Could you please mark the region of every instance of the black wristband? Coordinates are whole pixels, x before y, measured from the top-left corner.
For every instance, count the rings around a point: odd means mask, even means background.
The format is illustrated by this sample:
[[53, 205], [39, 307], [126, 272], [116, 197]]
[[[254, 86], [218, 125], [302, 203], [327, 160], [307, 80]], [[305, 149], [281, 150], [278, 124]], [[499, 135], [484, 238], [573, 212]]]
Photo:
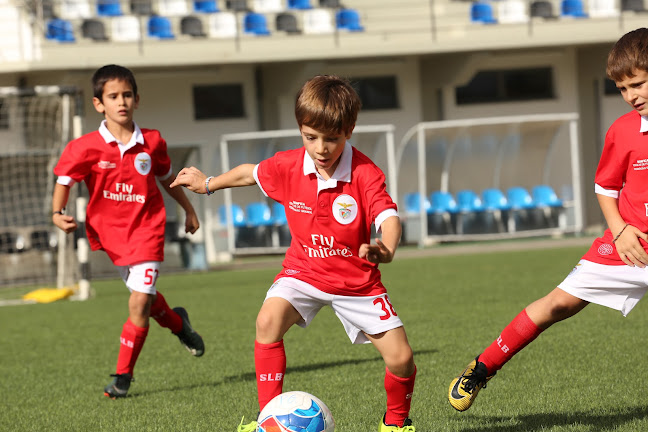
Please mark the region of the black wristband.
[[64, 215], [64, 209], [65, 211], [64, 207], [63, 209], [58, 211], [54, 211], [52, 214], [52, 216], [56, 214]]

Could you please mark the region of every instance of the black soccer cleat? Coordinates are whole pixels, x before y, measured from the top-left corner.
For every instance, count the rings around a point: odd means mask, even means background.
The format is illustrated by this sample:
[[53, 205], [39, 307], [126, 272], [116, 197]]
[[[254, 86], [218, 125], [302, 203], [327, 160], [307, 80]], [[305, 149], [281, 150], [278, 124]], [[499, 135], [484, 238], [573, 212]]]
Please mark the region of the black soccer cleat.
[[181, 343], [193, 356], [198, 357], [203, 356], [205, 348], [203, 339], [192, 327], [190, 323], [187, 311], [182, 307], [176, 307], [172, 309], [182, 318], [182, 328], [179, 332], [174, 334], [179, 338]]
[[131, 374], [112, 374], [113, 379], [104, 389], [104, 395], [113, 399], [122, 398], [126, 397], [131, 383], [134, 379], [132, 378]]

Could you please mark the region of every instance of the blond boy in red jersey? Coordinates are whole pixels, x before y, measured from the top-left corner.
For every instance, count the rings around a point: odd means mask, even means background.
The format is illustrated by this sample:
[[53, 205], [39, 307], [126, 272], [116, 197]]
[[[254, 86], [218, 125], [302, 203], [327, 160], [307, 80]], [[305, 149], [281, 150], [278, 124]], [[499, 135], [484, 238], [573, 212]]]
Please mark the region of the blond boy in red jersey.
[[[243, 164], [217, 177], [207, 177], [195, 167], [182, 169], [171, 186], [182, 185], [197, 193], [211, 193], [222, 188], [258, 185], [265, 195], [284, 205], [292, 239], [280, 272], [269, 290], [256, 320], [255, 362], [259, 407], [260, 411], [275, 396], [282, 393], [286, 363], [283, 336], [293, 325], [307, 326], [323, 306], [330, 305], [341, 321], [352, 343], [373, 343], [386, 363], [384, 385], [387, 395], [387, 411], [379, 423], [378, 432], [414, 432], [415, 428], [408, 417], [416, 372], [413, 356], [403, 325], [391, 303], [381, 280], [378, 264], [392, 262], [401, 234], [401, 226], [396, 206], [386, 191], [384, 174], [371, 160], [347, 143], [352, 134], [360, 107], [360, 99], [347, 81], [334, 76], [316, 76], [304, 84], [297, 96], [295, 111], [303, 142], [302, 148], [278, 153], [256, 165]], [[259, 429], [256, 421], [244, 425], [242, 420], [238, 432], [251, 432]], [[371, 245], [371, 229], [372, 222], [383, 235]]]

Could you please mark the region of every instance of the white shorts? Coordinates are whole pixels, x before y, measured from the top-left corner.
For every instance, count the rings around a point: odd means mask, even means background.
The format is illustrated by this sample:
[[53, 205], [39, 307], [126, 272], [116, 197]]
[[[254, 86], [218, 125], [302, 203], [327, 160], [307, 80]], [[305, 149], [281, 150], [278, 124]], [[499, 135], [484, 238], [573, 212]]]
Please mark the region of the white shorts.
[[386, 293], [375, 296], [345, 296], [329, 294], [319, 290], [307, 283], [294, 278], [284, 277], [275, 282], [267, 292], [266, 298], [278, 297], [287, 300], [298, 312], [303, 319], [297, 324], [303, 327], [307, 327], [322, 307], [326, 305], [330, 306], [342, 323], [351, 342], [355, 344], [370, 343], [365, 334], [373, 335], [382, 333], [389, 330], [403, 326], [394, 309]]
[[117, 266], [117, 268], [121, 277], [130, 291], [135, 291], [150, 294], [156, 294], [156, 288], [155, 284], [159, 274], [160, 262], [154, 261], [149, 261], [127, 266]]
[[582, 259], [558, 287], [570, 294], [583, 300], [618, 310], [625, 316], [629, 313], [644, 295], [648, 288], [648, 268], [631, 267], [626, 265], [613, 266], [600, 264]]

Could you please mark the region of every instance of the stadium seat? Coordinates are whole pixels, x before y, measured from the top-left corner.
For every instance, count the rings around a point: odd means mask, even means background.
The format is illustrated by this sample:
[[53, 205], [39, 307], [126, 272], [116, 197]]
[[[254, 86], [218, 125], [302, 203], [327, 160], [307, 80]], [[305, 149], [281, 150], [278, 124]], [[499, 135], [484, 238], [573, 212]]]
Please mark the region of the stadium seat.
[[130, 7], [131, 13], [137, 15], [142, 15], [147, 16], [153, 14], [153, 8], [151, 0], [131, 0]]
[[624, 11], [641, 12], [645, 11], [645, 9], [643, 0], [622, 0], [621, 3], [621, 10]]
[[14, 253], [19, 252], [23, 250], [20, 246], [20, 242], [19, 233], [14, 232], [5, 231], [7, 232], [0, 232], [0, 253]]
[[252, 7], [252, 11], [259, 13], [274, 13], [281, 12], [285, 9], [282, 4], [281, 0], [253, 0]]
[[185, 16], [189, 14], [187, 0], [158, 0], [158, 4], [157, 11], [160, 16], [166, 17], [181, 16]]
[[277, 14], [275, 20], [275, 26], [277, 31], [281, 31], [285, 32], [289, 34], [300, 34], [301, 32], [298, 27], [297, 18], [293, 14], [285, 12]]
[[249, 9], [247, 4], [247, 0], [226, 0], [226, 7], [228, 10], [237, 11], [248, 11]]
[[310, 0], [288, 0], [287, 5], [288, 9], [299, 9], [303, 10], [307, 9], [311, 9], [312, 7], [310, 3]]
[[210, 14], [208, 18], [208, 36], [214, 38], [234, 38], [237, 34], [237, 23], [235, 14], [231, 12], [218, 12], [220, 13]]
[[578, 18], [586, 18], [587, 14], [583, 10], [583, 4], [582, 0], [561, 0], [561, 16], [565, 17]]
[[435, 191], [430, 194], [430, 208], [428, 220], [428, 232], [431, 234], [454, 234], [454, 224], [455, 226], [454, 216], [458, 211], [458, 207], [455, 199], [450, 192]]
[[499, 23], [505, 24], [526, 23], [529, 19], [529, 14], [527, 10], [527, 2], [522, 0], [501, 0], [497, 2], [497, 18]]
[[45, 230], [35, 230], [30, 233], [30, 248], [33, 249], [43, 251], [47, 251], [56, 246], [56, 233]]
[[181, 30], [181, 34], [188, 35], [194, 37], [205, 37], [206, 33], [204, 32], [203, 27], [202, 21], [198, 18], [194, 16], [188, 16], [182, 18], [180, 24]]
[[335, 30], [332, 23], [333, 16], [329, 10], [325, 9], [312, 9], [304, 11], [303, 18], [303, 29], [305, 34], [327, 34], [334, 33]]
[[472, 234], [480, 232], [482, 224], [481, 220], [483, 216], [484, 207], [481, 199], [475, 191], [467, 189], [457, 191], [456, 196], [457, 205], [456, 234]]
[[273, 223], [270, 207], [264, 202], [252, 202], [246, 206], [245, 215], [246, 213], [246, 226], [268, 226], [273, 225], [274, 221]]
[[[421, 201], [420, 199], [420, 195], [417, 191], [413, 193], [409, 193], [404, 196], [405, 209], [406, 213], [411, 214], [418, 214], [420, 210]], [[431, 211], [431, 204], [427, 196], [424, 201], [424, 209], [427, 214]]]
[[83, 21], [81, 28], [82, 28], [82, 35], [84, 38], [91, 39], [95, 41], [106, 41], [109, 39], [106, 35], [104, 23], [102, 21], [95, 19], [88, 19]]
[[522, 187], [512, 187], [507, 190], [507, 198], [511, 208], [514, 209], [529, 209], [535, 207], [534, 202], [532, 197], [526, 189]]
[[120, 4], [119, 0], [97, 0], [97, 15], [100, 16], [112, 17], [119, 16], [123, 15], [121, 8], [121, 4]]
[[493, 10], [491, 4], [483, 1], [477, 1], [472, 4], [471, 9], [471, 22], [476, 23], [488, 24], [492, 24], [497, 23], [496, 19], [493, 16]]
[[364, 31], [364, 28], [360, 24], [360, 16], [357, 10], [353, 9], [341, 9], [336, 12], [336, 25], [338, 29], [353, 32], [357, 32]]
[[161, 16], [151, 16], [148, 21], [147, 30], [148, 28], [148, 36], [152, 38], [159, 39], [171, 39], [175, 38], [171, 25], [169, 18]]
[[340, 0], [319, 0], [319, 5], [320, 7], [331, 8], [338, 8], [342, 7]]
[[[48, 19], [55, 18], [56, 16], [54, 10], [54, 0], [42, 0], [41, 4], [42, 16], [44, 19]], [[61, 18], [67, 18], [62, 14], [61, 14]], [[89, 4], [88, 6], [88, 13], [89, 11]]]
[[535, 205], [542, 211], [541, 214], [542, 219], [538, 221], [538, 224], [547, 227], [560, 227], [565, 225], [566, 219], [564, 204], [562, 200], [557, 195], [551, 186], [547, 185], [537, 185], [532, 188], [532, 194]]
[[115, 17], [111, 19], [111, 41], [128, 42], [139, 41], [141, 38], [141, 25], [139, 20], [136, 16], [130, 15], [124, 15], [126, 16]]
[[278, 202], [274, 202], [271, 207], [272, 217], [272, 221], [274, 226], [272, 242], [273, 246], [280, 246], [282, 247], [289, 246], [291, 242], [291, 237], [284, 206]]
[[[236, 204], [232, 204], [231, 209], [232, 220], [234, 227], [244, 227], [246, 224], [244, 213], [241, 207]], [[218, 213], [219, 217], [219, 221], [222, 225], [226, 225], [226, 206], [222, 204], [219, 208]]]
[[219, 12], [219, 9], [215, 0], [193, 0], [193, 8], [195, 12], [204, 13], [212, 13]]
[[547, 19], [551, 19], [556, 18], [553, 11], [553, 7], [552, 3], [547, 0], [537, 0], [532, 2], [530, 6], [530, 17], [537, 17]]
[[251, 12], [244, 15], [243, 26], [244, 33], [251, 34], [258, 36], [266, 36], [271, 35], [267, 27], [267, 21], [265, 15]]
[[71, 21], [56, 18], [48, 21], [46, 28], [45, 38], [49, 40], [53, 40], [59, 42], [75, 42], [75, 38], [73, 29]]
[[506, 226], [505, 224], [508, 217], [508, 213], [510, 206], [506, 197], [501, 190], [494, 188], [489, 188], [482, 191], [482, 201], [484, 206], [485, 216], [485, 232], [504, 232]]
[[619, 10], [617, 6], [616, 0], [589, 0], [588, 5], [588, 12], [590, 17], [614, 17], [619, 15]]
[[[89, 0], [62, 0], [59, 4], [59, 18], [67, 20], [84, 19], [92, 18], [93, 14]], [[53, 14], [53, 10], [51, 18], [56, 18]]]

